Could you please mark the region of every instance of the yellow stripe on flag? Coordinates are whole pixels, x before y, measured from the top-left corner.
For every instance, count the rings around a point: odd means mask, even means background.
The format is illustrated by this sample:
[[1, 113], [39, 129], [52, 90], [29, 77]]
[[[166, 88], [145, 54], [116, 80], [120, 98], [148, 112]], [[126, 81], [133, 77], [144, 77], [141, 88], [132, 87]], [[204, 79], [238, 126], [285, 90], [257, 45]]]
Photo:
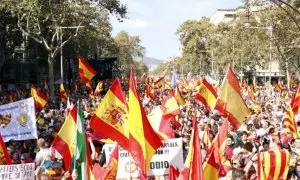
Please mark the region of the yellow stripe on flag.
[[68, 115], [68, 116], [65, 121], [58, 134], [60, 137], [68, 146], [71, 156], [73, 156], [75, 150], [74, 146], [76, 138], [76, 120], [73, 120], [73, 119], [71, 115]]

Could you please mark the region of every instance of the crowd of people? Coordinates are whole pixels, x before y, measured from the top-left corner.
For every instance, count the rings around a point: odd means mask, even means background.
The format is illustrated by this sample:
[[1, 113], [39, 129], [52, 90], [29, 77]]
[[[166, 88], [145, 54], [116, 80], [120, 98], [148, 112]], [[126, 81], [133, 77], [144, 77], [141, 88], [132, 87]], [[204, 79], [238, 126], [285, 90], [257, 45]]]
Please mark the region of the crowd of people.
[[[246, 118], [244, 123], [237, 131], [229, 124], [225, 147], [222, 162], [225, 168], [221, 174], [225, 179], [258, 179], [257, 158], [258, 160], [257, 152], [262, 152], [274, 148], [287, 149], [291, 155], [287, 179], [300, 179], [300, 139], [282, 131], [282, 121], [289, 105], [291, 99], [297, 88], [292, 86], [290, 92], [283, 93], [278, 91], [274, 88], [270, 90], [268, 85], [257, 86], [256, 91], [253, 98], [242, 84], [241, 91], [244, 99], [251, 112], [250, 116]], [[62, 162], [58, 160], [54, 160], [50, 155], [50, 147], [56, 135], [60, 129], [65, 119], [65, 110], [66, 104], [61, 105], [58, 97], [53, 101], [49, 101], [44, 109], [37, 110], [36, 114], [38, 134], [38, 140], [14, 141], [12, 140], [5, 143], [13, 164], [18, 164], [35, 162], [37, 167], [36, 174], [38, 179], [66, 179], [72, 176], [76, 178], [76, 174], [64, 172]], [[206, 160], [209, 148], [213, 140], [217, 135], [225, 119], [216, 111], [207, 111], [203, 105], [194, 99], [197, 90], [187, 90], [181, 85], [182, 94], [185, 98], [186, 104], [179, 107], [181, 112], [176, 122], [172, 121], [171, 125], [175, 133], [174, 138], [183, 138], [183, 153], [185, 159], [187, 155], [192, 129], [192, 121], [194, 112], [196, 111], [201, 146], [202, 162]], [[106, 82], [104, 90], [100, 95], [89, 95], [85, 89], [75, 91], [73, 87], [68, 93], [70, 100], [75, 102], [79, 97], [82, 101], [82, 107], [86, 124], [86, 128], [89, 139], [93, 163], [101, 166], [105, 166], [105, 157], [102, 150], [104, 142], [99, 140], [106, 136], [95, 133], [89, 126], [89, 122], [110, 84]], [[150, 113], [156, 106], [160, 106], [166, 97], [169, 90], [160, 89], [156, 91], [156, 95], [154, 99], [146, 97], [143, 81], [139, 81], [138, 88], [143, 105], [146, 113]], [[8, 91], [3, 84], [0, 93], [0, 104], [6, 104], [11, 102], [11, 97], [12, 91]], [[20, 89], [18, 94], [16, 89], [13, 92], [15, 101], [29, 97], [29, 90], [24, 89]], [[128, 100], [128, 85], [124, 80], [124, 91]], [[298, 116], [294, 116], [298, 126]]]

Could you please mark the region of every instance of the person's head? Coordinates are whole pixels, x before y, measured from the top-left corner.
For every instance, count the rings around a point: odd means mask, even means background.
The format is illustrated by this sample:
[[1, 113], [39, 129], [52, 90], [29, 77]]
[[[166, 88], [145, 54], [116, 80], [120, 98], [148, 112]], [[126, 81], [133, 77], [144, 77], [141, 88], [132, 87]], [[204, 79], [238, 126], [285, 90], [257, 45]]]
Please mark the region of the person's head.
[[46, 145], [45, 139], [41, 138], [39, 140], [38, 138], [37, 144], [38, 148], [42, 149], [46, 147], [45, 145]]
[[102, 150], [104, 143], [99, 141], [95, 141], [93, 142], [96, 152], [99, 153], [102, 151]]
[[27, 153], [23, 153], [25, 154], [22, 154], [20, 159], [22, 164], [27, 163], [28, 160], [30, 160], [30, 155]]
[[295, 148], [300, 149], [300, 139], [298, 138], [296, 139], [295, 140]]
[[17, 152], [14, 152], [12, 155], [13, 162], [14, 161], [19, 161], [19, 156]]
[[243, 148], [249, 152], [252, 152], [254, 146], [253, 145], [251, 142], [247, 142], [245, 143]]
[[232, 168], [237, 168], [237, 169], [241, 168], [241, 164], [240, 163], [239, 158], [233, 158], [232, 161]]
[[270, 125], [270, 122], [268, 121], [263, 121], [262, 123], [262, 127], [263, 129], [267, 129]]
[[270, 147], [270, 143], [268, 141], [264, 141], [262, 145], [263, 145], [263, 151], [268, 151]]
[[300, 171], [300, 159], [298, 159], [295, 164], [295, 167], [297, 171]]
[[237, 168], [232, 168], [232, 179], [237, 180], [246, 180], [245, 171]]
[[233, 144], [233, 138], [230, 134], [228, 137], [227, 135], [227, 146], [232, 146]]
[[241, 138], [242, 141], [246, 141], [248, 137], [248, 133], [245, 131], [243, 131], [241, 135], [242, 135]]

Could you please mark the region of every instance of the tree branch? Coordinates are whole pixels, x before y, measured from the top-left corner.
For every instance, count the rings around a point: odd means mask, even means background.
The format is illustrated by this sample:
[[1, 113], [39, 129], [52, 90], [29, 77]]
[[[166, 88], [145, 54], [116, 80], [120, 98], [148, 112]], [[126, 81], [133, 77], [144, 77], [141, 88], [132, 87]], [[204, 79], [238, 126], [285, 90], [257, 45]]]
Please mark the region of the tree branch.
[[[41, 43], [42, 43], [42, 40], [37, 37], [34, 36], [34, 35], [27, 31], [22, 27], [21, 19], [22, 18], [18, 17], [18, 23], [17, 24], [22, 33], [36, 41], [36, 42]], [[24, 14], [22, 17], [23, 17], [26, 15]]]

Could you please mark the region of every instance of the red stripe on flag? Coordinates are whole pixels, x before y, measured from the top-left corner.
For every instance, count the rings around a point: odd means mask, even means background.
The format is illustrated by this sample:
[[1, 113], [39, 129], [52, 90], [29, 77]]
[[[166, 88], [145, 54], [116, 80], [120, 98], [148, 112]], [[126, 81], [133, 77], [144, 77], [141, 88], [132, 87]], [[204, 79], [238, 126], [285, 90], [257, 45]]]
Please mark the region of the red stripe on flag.
[[89, 65], [84, 57], [80, 55], [78, 55], [81, 63], [84, 65], [87, 70], [94, 74], [97, 74], [97, 72]]
[[217, 94], [215, 90], [212, 86], [212, 85], [208, 83], [206, 79], [203, 79], [202, 81], [203, 85], [205, 85], [208, 90], [217, 98]]
[[287, 168], [286, 165], [287, 161], [286, 163], [287, 159], [285, 158], [287, 158], [286, 151], [285, 150], [281, 152], [281, 163], [280, 161], [281, 165], [280, 171], [279, 176], [280, 174], [279, 179], [283, 179], [287, 177], [283, 177], [285, 169]]
[[208, 104], [206, 100], [206, 99], [201, 96], [199, 96], [201, 95], [197, 93], [195, 96], [195, 99], [201, 102], [202, 104], [203, 102], [203, 104], [208, 111], [211, 111], [211, 109]]
[[[268, 154], [269, 157], [270, 155], [270, 164], [268, 165], [270, 168], [269, 174], [268, 175], [268, 179], [273, 179], [275, 173], [276, 167], [276, 162], [277, 164], [276, 160], [276, 156], [273, 150], [270, 150]], [[279, 161], [278, 163], [280, 163]]]
[[[138, 159], [139, 160], [135, 160], [135, 162], [136, 166], [141, 168], [141, 173], [145, 173], [143, 171], [146, 167], [145, 157], [143, 155], [143, 151], [138, 141], [136, 141], [136, 140], [131, 134], [129, 135], [130, 143], [131, 154], [136, 158], [134, 159]], [[148, 175], [144, 174], [142, 174], [140, 175], [145, 177]], [[140, 153], [134, 153], [136, 152], [142, 152]], [[139, 163], [144, 162], [141, 164]], [[140, 178], [142, 178], [141, 176]], [[146, 172], [147, 173], [146, 171], [145, 174]]]
[[[52, 147], [62, 155], [64, 163], [64, 167], [66, 171], [68, 171], [70, 167], [72, 159], [71, 154], [69, 150], [68, 143], [67, 145], [63, 139], [62, 140], [60, 136], [56, 136], [56, 137], [53, 142]], [[70, 148], [72, 148], [71, 146]]]

